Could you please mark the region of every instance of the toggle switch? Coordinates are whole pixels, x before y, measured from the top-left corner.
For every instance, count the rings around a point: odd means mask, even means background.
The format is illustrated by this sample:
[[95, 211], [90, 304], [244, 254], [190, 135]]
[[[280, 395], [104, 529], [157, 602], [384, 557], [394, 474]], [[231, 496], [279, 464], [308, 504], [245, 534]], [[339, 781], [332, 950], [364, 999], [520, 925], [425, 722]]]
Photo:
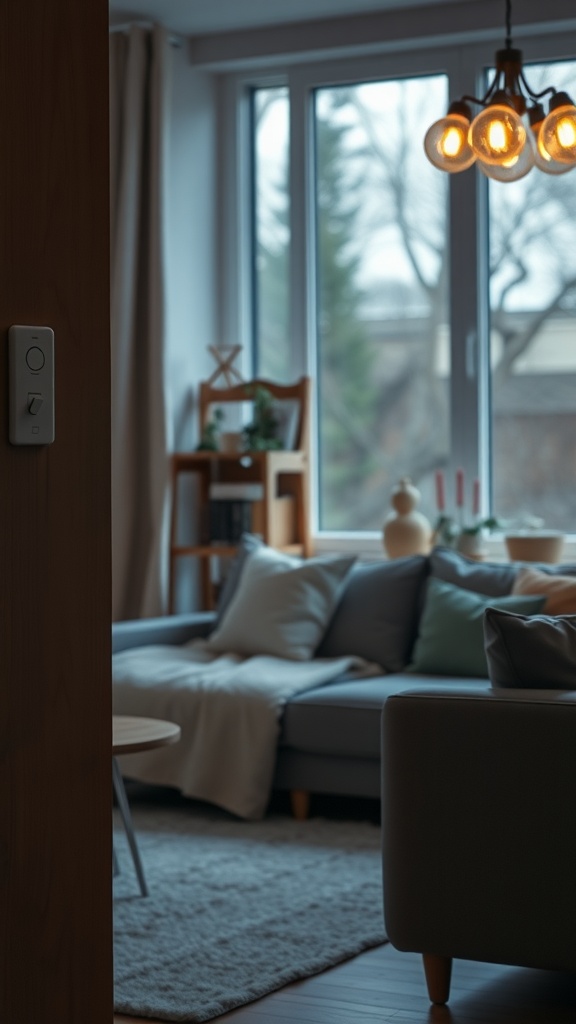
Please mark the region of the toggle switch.
[[9, 441], [15, 445], [45, 445], [53, 442], [55, 435], [54, 392], [54, 332], [48, 327], [13, 325], [8, 331], [9, 353]]
[[43, 403], [43, 399], [42, 395], [38, 394], [32, 394], [28, 393], [28, 410], [31, 415], [37, 415], [42, 407]]

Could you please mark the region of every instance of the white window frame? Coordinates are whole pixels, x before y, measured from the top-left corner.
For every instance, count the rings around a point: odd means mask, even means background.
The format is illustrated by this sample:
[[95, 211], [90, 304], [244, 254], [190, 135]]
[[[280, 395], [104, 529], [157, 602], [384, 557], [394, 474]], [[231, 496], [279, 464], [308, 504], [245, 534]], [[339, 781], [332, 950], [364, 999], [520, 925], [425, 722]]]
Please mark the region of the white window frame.
[[[290, 97], [290, 334], [294, 340], [291, 369], [294, 379], [305, 372], [316, 378], [316, 280], [312, 98], [314, 89], [355, 82], [380, 81], [431, 74], [447, 74], [450, 99], [466, 94], [483, 95], [485, 68], [490, 67], [494, 50], [503, 44], [499, 36], [491, 32], [489, 41], [400, 49], [375, 55], [276, 66], [265, 71], [255, 68], [222, 76], [219, 125], [221, 175], [219, 185], [220, 232], [221, 336], [225, 344], [240, 343], [249, 354], [253, 336], [250, 300], [252, 293], [251, 212], [248, 205], [251, 146], [247, 130], [249, 93], [254, 88], [287, 84]], [[488, 265], [488, 182], [480, 173], [471, 172], [450, 176], [449, 209], [451, 374], [450, 379], [450, 474], [461, 466], [469, 479], [479, 476], [484, 483], [482, 515], [490, 509], [490, 383]], [[514, 43], [522, 49], [525, 63], [576, 58], [576, 30], [558, 34], [516, 36]], [[313, 534], [317, 550], [354, 550], [361, 554], [382, 553], [380, 533], [333, 533], [318, 530], [316, 480], [314, 473], [312, 483]], [[312, 466], [316, 461], [317, 423], [313, 423]], [[501, 539], [492, 542], [491, 553], [497, 555], [504, 550]], [[244, 364], [247, 374], [252, 361], [246, 357]]]

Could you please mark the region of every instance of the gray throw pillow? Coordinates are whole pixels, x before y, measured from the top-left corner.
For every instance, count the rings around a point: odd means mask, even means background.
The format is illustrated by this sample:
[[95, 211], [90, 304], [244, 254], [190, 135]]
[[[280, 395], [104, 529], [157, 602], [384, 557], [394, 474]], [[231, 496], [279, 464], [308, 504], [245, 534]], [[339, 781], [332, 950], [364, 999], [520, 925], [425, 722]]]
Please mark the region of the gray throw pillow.
[[216, 626], [220, 623], [224, 614], [236, 591], [247, 559], [250, 553], [257, 548], [262, 546], [263, 542], [259, 536], [246, 533], [240, 539], [237, 554], [231, 562], [222, 585], [216, 609]]
[[422, 555], [373, 564], [357, 564], [347, 579], [346, 585], [327, 631], [316, 653], [318, 657], [338, 657], [354, 654], [379, 665], [387, 672], [400, 672], [408, 662], [418, 623], [419, 598], [427, 572], [427, 559]]
[[553, 564], [547, 563], [528, 563], [531, 567], [539, 570], [553, 576], [557, 575], [576, 576], [576, 564], [572, 563], [557, 563]]
[[262, 544], [248, 555], [238, 586], [220, 622], [206, 642], [209, 649], [219, 653], [230, 653], [248, 656], [263, 655], [302, 661], [312, 658], [337, 604], [344, 581], [355, 560], [354, 556], [302, 559], [291, 557]]
[[556, 616], [536, 615], [528, 617], [488, 608], [484, 617], [484, 629], [486, 653], [491, 683], [494, 687], [552, 689], [576, 689], [576, 615]]
[[476, 562], [449, 548], [438, 547], [433, 549], [429, 557], [431, 576], [464, 589], [489, 596], [498, 597], [510, 594], [515, 578], [518, 566], [512, 563], [504, 563]]

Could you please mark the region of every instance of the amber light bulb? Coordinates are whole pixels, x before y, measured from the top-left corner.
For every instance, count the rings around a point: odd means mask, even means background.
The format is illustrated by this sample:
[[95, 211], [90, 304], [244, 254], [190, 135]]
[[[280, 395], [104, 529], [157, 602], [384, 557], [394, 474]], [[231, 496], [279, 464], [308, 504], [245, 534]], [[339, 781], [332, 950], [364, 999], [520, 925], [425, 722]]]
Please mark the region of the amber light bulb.
[[561, 163], [552, 159], [550, 155], [546, 150], [543, 144], [541, 133], [542, 125], [545, 119], [544, 107], [538, 103], [529, 109], [528, 113], [533, 137], [535, 141], [535, 166], [541, 171], [547, 174], [554, 175], [558, 175], [566, 173], [573, 169], [576, 164]]
[[551, 101], [549, 114], [544, 120], [540, 128], [539, 139], [544, 150], [552, 159], [562, 164], [573, 165], [576, 161], [576, 107], [566, 92], [558, 92]]
[[576, 161], [569, 163], [560, 162], [552, 158], [545, 148], [539, 134], [536, 134], [536, 158], [535, 162], [537, 167], [546, 173], [556, 175], [566, 173], [573, 169], [576, 165]]
[[499, 164], [489, 164], [479, 160], [478, 165], [480, 169], [485, 175], [493, 180], [503, 182], [511, 182], [520, 180], [534, 167], [536, 156], [536, 141], [531, 131], [528, 119], [526, 118], [525, 126], [526, 132], [526, 141], [520, 153], [501, 161]]
[[501, 90], [494, 94], [494, 101], [478, 114], [471, 124], [469, 140], [476, 157], [484, 163], [491, 165], [501, 165], [519, 155], [525, 145], [526, 132], [521, 119], [512, 106], [505, 93]]
[[424, 146], [427, 157], [437, 168], [450, 173], [456, 173], [470, 167], [476, 158], [468, 142], [471, 113], [469, 107], [461, 101], [455, 101], [450, 107], [447, 116], [434, 123], [427, 131], [424, 141]]

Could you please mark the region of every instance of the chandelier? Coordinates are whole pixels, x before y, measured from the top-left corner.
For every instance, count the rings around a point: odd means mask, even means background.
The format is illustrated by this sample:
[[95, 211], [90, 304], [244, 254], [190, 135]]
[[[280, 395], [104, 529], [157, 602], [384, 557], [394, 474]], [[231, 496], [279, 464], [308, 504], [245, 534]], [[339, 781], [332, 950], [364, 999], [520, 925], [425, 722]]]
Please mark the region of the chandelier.
[[[551, 86], [538, 93], [532, 91], [524, 75], [522, 65], [522, 51], [512, 47], [511, 30], [511, 0], [506, 0], [506, 36], [504, 48], [497, 51], [495, 57], [495, 77], [482, 99], [466, 95], [450, 104], [447, 116], [434, 123], [427, 131], [424, 142], [426, 156], [437, 168], [450, 173], [464, 171], [476, 162], [482, 172], [490, 178], [504, 182], [519, 180], [535, 166], [545, 173], [556, 175], [567, 172], [576, 166], [576, 107], [568, 94]], [[470, 103], [481, 107], [480, 112], [474, 117]], [[545, 98], [549, 97], [547, 114], [544, 106]]]

